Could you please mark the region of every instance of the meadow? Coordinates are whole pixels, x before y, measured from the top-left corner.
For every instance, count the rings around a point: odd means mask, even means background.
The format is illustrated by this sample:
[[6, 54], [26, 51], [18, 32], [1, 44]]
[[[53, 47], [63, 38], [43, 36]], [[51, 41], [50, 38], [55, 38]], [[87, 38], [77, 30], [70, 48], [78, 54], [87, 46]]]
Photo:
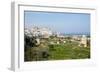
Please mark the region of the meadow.
[[60, 42], [58, 43], [56, 42], [60, 40], [56, 37], [51, 37], [47, 39], [43, 39], [39, 40], [41, 41], [39, 45], [33, 45], [33, 46], [26, 49], [25, 48], [25, 52], [24, 56], [25, 54], [25, 59], [23, 60], [28, 61], [39, 61], [54, 60], [61, 60], [76, 59], [86, 59], [90, 58], [90, 46], [84, 47], [85, 46], [80, 46], [79, 47], [78, 42], [73, 41], [69, 41], [72, 39], [68, 38], [62, 40], [67, 41], [64, 43]]

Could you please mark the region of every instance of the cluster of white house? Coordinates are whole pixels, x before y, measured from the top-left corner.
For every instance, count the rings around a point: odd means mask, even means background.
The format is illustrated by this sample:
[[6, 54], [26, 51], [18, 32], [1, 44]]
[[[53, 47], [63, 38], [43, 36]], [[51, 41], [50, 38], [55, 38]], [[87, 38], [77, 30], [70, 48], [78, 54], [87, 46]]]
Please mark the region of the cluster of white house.
[[25, 28], [25, 34], [31, 37], [31, 36], [44, 38], [48, 38], [52, 35], [52, 31], [48, 30], [50, 29], [44, 28], [40, 28], [35, 26], [33, 27], [31, 28], [33, 29]]
[[[26, 35], [30, 37], [34, 36], [35, 37], [44, 38], [48, 38], [53, 35], [54, 35], [54, 34], [51, 30], [47, 28], [42, 28], [34, 26], [35, 27], [30, 28], [32, 29], [28, 28], [24, 28], [26, 29], [24, 30], [25, 34]], [[90, 37], [86, 37], [86, 35], [80, 35], [82, 36], [74, 35], [72, 36], [69, 37], [71, 37], [71, 41], [77, 41], [78, 39], [79, 45], [79, 46], [84, 45], [82, 46], [87, 47], [88, 43], [87, 45], [88, 40], [90, 43]], [[64, 38], [69, 36], [64, 36], [59, 34], [60, 33], [55, 33], [55, 34], [58, 38]], [[65, 39], [64, 41], [63, 39], [63, 43], [66, 43]], [[59, 41], [57, 41], [57, 44], [59, 44]], [[37, 39], [38, 41], [39, 43], [39, 39]]]

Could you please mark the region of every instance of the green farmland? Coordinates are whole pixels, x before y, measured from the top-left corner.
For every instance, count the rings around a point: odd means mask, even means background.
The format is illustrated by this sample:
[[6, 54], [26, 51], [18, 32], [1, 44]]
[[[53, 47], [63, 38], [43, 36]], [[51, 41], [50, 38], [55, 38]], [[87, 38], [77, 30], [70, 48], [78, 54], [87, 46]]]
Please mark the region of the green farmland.
[[60, 60], [65, 59], [81, 59], [90, 58], [90, 48], [86, 47], [88, 48], [80, 47], [79, 47], [74, 44], [68, 44], [70, 43], [66, 44], [54, 45], [54, 47], [49, 49], [52, 49], [50, 50], [51, 56], [50, 55], [49, 59], [55, 60], [53, 59], [58, 60], [62, 59]]
[[65, 43], [61, 43], [57, 44], [57, 43], [50, 44], [50, 42], [54, 42], [58, 41], [58, 38], [51, 38], [47, 39], [42, 39], [40, 44], [39, 45], [35, 45], [32, 47], [26, 49], [25, 47], [25, 55], [24, 53], [25, 59], [23, 60], [28, 61], [36, 61], [51, 60], [60, 60], [75, 59], [85, 59], [90, 58], [90, 46], [85, 47], [81, 46], [80, 45], [79, 47], [77, 42], [71, 42], [70, 39], [63, 39], [67, 42]]

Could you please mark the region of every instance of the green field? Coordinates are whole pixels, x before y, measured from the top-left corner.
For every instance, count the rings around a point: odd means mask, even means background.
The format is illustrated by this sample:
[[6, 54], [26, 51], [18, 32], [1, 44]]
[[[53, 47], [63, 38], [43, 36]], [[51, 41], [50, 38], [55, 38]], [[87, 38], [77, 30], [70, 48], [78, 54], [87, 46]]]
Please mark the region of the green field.
[[25, 55], [24, 53], [25, 59], [23, 60], [28, 61], [36, 61], [51, 60], [60, 60], [75, 59], [85, 59], [90, 58], [90, 46], [85, 47], [81, 46], [80, 45], [79, 47], [77, 42], [72, 42], [68, 40], [70, 39], [65, 39], [66, 43], [62, 43], [56, 44], [57, 43], [53, 44], [51, 44], [49, 43], [53, 41], [54, 42], [58, 41], [58, 39], [56, 38], [50, 38], [48, 39], [43, 39], [41, 40], [41, 44], [37, 46], [32, 47], [25, 50]]
[[49, 59], [54, 60], [58, 60], [62, 59], [60, 60], [65, 59], [79, 59], [90, 58], [90, 48], [87, 47], [87, 48], [75, 46], [75, 44], [62, 44], [58, 45], [54, 45], [54, 47], [49, 49], [52, 49], [50, 50], [51, 56], [50, 55]]

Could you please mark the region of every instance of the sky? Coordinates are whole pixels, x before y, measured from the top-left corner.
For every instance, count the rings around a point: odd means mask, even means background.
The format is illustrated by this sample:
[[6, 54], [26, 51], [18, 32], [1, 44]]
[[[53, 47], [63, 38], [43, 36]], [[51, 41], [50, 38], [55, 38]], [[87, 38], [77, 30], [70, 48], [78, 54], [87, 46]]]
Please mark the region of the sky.
[[72, 33], [73, 34], [80, 34], [78, 33], [85, 34], [89, 34], [90, 32], [90, 14], [84, 13], [65, 13], [55, 12], [57, 13], [53, 12], [40, 12], [28, 11], [24, 11], [24, 21], [25, 27], [30, 27], [34, 25], [34, 26], [43, 27], [49, 28], [51, 30], [55, 32], [65, 33], [68, 34]]

